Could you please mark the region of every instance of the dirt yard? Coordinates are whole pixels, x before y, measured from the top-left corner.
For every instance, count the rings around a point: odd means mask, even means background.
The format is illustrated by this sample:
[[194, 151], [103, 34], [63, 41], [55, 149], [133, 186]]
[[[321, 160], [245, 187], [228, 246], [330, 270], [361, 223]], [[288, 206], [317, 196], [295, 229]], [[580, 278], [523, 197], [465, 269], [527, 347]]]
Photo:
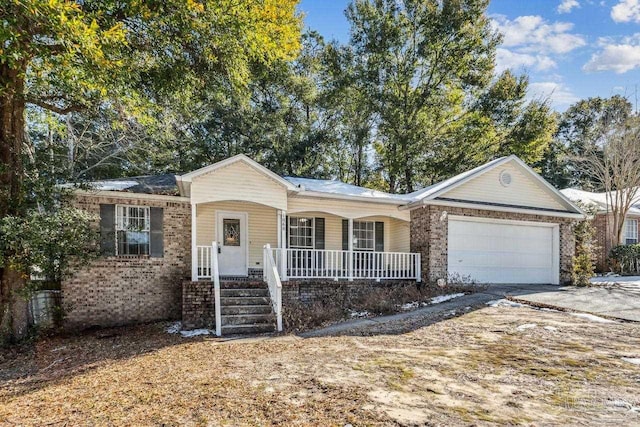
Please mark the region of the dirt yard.
[[[43, 340], [34, 346], [0, 352], [0, 425], [277, 425], [467, 425], [471, 424], [640, 425], [640, 366], [621, 358], [640, 359], [640, 325], [629, 323], [601, 323], [563, 313], [535, 310], [525, 307], [485, 307], [459, 316], [398, 334], [387, 324], [384, 331], [367, 330], [368, 335], [305, 339], [292, 336], [265, 339], [222, 341], [212, 338], [184, 338], [166, 333], [162, 324], [95, 332], [78, 337]], [[398, 330], [407, 331], [407, 323], [397, 326]]]

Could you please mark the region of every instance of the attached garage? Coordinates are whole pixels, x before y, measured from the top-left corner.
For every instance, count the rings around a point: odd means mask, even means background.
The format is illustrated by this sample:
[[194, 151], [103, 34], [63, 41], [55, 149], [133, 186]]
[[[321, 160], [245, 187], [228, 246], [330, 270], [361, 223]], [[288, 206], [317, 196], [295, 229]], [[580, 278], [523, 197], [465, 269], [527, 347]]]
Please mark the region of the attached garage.
[[466, 217], [450, 216], [448, 220], [448, 271], [450, 275], [468, 276], [481, 283], [522, 284], [559, 284], [559, 224], [540, 222], [515, 221]]
[[412, 201], [403, 208], [411, 210], [411, 250], [422, 252], [423, 277], [430, 281], [449, 280], [462, 276], [487, 284], [568, 284], [572, 277], [572, 261], [575, 251], [574, 224], [585, 217], [585, 213], [516, 156], [508, 156], [491, 162], [411, 194]]

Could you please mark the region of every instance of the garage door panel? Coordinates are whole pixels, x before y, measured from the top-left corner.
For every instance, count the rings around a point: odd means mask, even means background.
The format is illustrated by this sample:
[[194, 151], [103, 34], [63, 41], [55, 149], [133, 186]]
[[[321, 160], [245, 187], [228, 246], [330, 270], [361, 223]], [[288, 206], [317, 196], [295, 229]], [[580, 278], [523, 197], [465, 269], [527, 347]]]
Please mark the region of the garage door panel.
[[493, 267], [497, 268], [502, 267], [509, 268], [510, 265], [514, 265], [520, 268], [552, 268], [552, 263], [549, 254], [539, 254], [519, 253], [500, 251], [501, 252], [482, 253], [462, 251], [456, 251], [449, 254], [451, 264], [460, 267]]
[[554, 265], [554, 245], [558, 244], [552, 226], [542, 226], [529, 223], [508, 223], [460, 220], [451, 218], [449, 222], [448, 243], [448, 267], [450, 273], [468, 276], [481, 283], [557, 283], [557, 274]]

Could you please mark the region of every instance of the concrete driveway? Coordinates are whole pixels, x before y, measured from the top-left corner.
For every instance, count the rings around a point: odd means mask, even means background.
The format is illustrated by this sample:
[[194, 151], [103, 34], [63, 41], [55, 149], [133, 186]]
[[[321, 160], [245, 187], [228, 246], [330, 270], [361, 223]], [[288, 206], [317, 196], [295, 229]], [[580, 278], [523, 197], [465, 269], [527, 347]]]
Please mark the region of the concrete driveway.
[[497, 285], [489, 287], [492, 291], [516, 297], [520, 300], [554, 306], [570, 310], [585, 312], [608, 317], [640, 322], [640, 277], [602, 277], [591, 280], [596, 286], [585, 288], [531, 285], [523, 286], [517, 286]]

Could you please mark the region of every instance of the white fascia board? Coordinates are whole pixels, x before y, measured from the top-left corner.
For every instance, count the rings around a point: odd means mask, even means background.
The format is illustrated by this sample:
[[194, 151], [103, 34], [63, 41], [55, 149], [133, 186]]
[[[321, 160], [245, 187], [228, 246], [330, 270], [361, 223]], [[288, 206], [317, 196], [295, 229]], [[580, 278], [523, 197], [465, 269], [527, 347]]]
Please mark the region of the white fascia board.
[[409, 208], [412, 210], [428, 205], [443, 206], [447, 206], [465, 208], [480, 210], [484, 210], [515, 213], [521, 213], [533, 215], [537, 215], [568, 218], [579, 219], [587, 218], [585, 214], [578, 213], [564, 212], [549, 211], [526, 208], [488, 205], [477, 203], [471, 203], [437, 200], [427, 200], [423, 204]]

